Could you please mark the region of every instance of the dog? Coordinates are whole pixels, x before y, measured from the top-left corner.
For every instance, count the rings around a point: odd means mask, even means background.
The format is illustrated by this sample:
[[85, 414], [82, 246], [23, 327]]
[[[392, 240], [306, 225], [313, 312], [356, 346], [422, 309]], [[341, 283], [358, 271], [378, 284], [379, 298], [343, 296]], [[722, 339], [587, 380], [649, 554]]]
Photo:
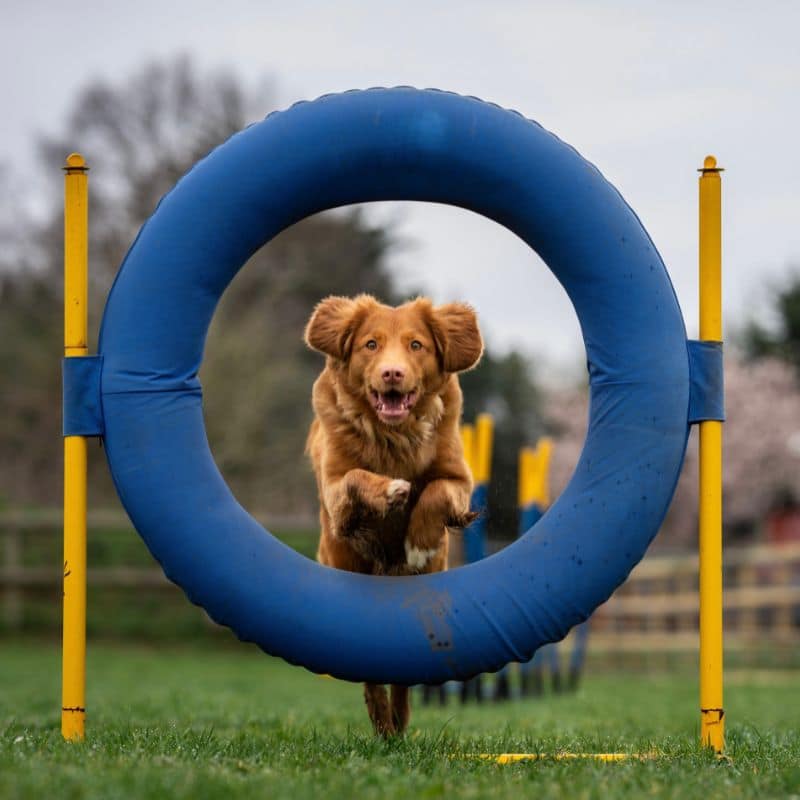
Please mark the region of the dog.
[[[326, 356], [325, 366], [313, 386], [312, 399], [314, 414], [306, 445], [316, 478], [319, 496], [321, 533], [317, 558], [324, 565], [355, 572], [378, 575], [403, 575], [443, 571], [447, 568], [448, 528], [464, 528], [476, 517], [469, 509], [473, 481], [464, 457], [459, 431], [463, 400], [457, 373], [473, 368], [480, 359], [484, 348], [475, 311], [463, 302], [435, 307], [428, 298], [419, 298], [394, 308], [383, 304], [368, 294], [350, 298], [331, 296], [317, 304], [303, 334], [308, 346]], [[410, 719], [409, 687], [392, 685], [390, 698], [384, 686], [365, 683], [365, 701], [375, 732], [383, 737], [404, 732]]]

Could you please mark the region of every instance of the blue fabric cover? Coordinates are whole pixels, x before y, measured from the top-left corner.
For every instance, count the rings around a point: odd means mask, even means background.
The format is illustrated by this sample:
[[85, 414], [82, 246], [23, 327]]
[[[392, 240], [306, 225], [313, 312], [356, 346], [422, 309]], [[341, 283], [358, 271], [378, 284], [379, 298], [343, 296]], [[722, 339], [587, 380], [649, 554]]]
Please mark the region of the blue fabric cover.
[[724, 394], [723, 353], [723, 342], [689, 340], [687, 344], [688, 348], [690, 369], [690, 395], [689, 418], [690, 424], [708, 420], [725, 421]]
[[[552, 134], [518, 114], [481, 101], [438, 91], [397, 88], [349, 92], [300, 103], [240, 132], [193, 167], [163, 199], [129, 251], [108, 299], [100, 339], [106, 451], [119, 494], [132, 520], [168, 576], [217, 621], [269, 652], [318, 672], [356, 681], [433, 684], [496, 670], [510, 661], [526, 661], [541, 644], [558, 640], [608, 598], [644, 554], [667, 510], [683, 459], [688, 431], [689, 369], [685, 331], [679, 307], [662, 260], [633, 211], [596, 168]], [[590, 421], [585, 447], [568, 488], [529, 533], [498, 554], [447, 573], [402, 579], [357, 575], [319, 566], [274, 539], [236, 502], [217, 469], [206, 440], [198, 375], [207, 329], [221, 294], [250, 255], [284, 228], [315, 212], [348, 204], [383, 200], [415, 200], [451, 204], [483, 214], [517, 234], [541, 255], [569, 295], [581, 322], [590, 376]], [[531, 299], [531, 325], [537, 325], [536, 301]]]
[[62, 424], [64, 436], [100, 436], [104, 433], [101, 393], [101, 373], [103, 360], [101, 356], [72, 356], [62, 359]]

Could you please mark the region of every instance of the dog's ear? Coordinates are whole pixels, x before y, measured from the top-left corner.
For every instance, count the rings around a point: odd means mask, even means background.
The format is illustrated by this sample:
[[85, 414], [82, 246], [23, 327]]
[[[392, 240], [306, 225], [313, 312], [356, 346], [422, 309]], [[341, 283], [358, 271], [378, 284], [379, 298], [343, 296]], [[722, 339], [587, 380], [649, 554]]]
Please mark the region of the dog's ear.
[[443, 369], [447, 372], [461, 372], [474, 367], [480, 359], [483, 352], [483, 341], [478, 326], [476, 313], [472, 307], [463, 303], [452, 303], [430, 309], [430, 326], [441, 357]]
[[309, 347], [339, 360], [347, 360], [352, 344], [352, 338], [363, 316], [376, 301], [368, 295], [360, 295], [354, 299], [336, 296], [330, 296], [318, 303], [313, 312], [304, 332], [304, 340]]

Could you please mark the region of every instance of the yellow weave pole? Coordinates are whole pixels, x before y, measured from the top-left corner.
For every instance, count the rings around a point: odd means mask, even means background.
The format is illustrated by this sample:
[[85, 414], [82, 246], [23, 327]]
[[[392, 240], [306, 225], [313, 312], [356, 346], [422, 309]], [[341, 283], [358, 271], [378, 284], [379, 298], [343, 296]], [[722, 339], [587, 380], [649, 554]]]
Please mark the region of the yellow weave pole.
[[476, 483], [488, 483], [491, 477], [491, 468], [493, 445], [493, 435], [494, 425], [492, 416], [487, 413], [481, 413], [476, 417], [475, 428], [474, 455], [474, 479]]
[[[720, 753], [724, 750], [722, 554], [722, 423], [718, 421], [704, 421], [700, 423], [699, 529], [700, 675], [701, 743]], [[721, 264], [722, 242], [721, 213], [721, 170], [713, 156], [706, 156], [699, 180], [699, 270], [700, 340], [722, 342]]]
[[550, 463], [552, 455], [553, 443], [551, 437], [542, 437], [539, 441], [537, 447], [537, 466], [539, 473], [537, 480], [537, 489], [538, 495], [536, 499], [539, 504], [542, 511], [548, 508], [550, 504]]
[[462, 444], [465, 460], [475, 481], [475, 430], [472, 424], [466, 423], [461, 425], [460, 432]]
[[[64, 738], [70, 740], [83, 740], [85, 730], [86, 620], [86, 570], [87, 442], [83, 436], [66, 436], [64, 440], [64, 557], [63, 582], [62, 697], [61, 731]], [[64, 248], [64, 357], [87, 355], [88, 300], [88, 168], [81, 154], [73, 153], [66, 160], [65, 177]]]
[[533, 448], [527, 446], [520, 449], [518, 456], [518, 505], [520, 509], [524, 508], [534, 500], [534, 491], [532, 478], [535, 471], [536, 453]]

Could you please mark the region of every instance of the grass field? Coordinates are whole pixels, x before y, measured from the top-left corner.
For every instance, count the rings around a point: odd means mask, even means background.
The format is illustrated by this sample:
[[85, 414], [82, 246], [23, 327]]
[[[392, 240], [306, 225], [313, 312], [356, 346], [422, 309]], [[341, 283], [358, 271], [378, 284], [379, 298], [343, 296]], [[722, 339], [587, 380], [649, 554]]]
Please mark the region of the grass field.
[[[732, 673], [727, 688], [729, 758], [721, 761], [697, 749], [697, 686], [689, 673], [651, 677], [634, 674], [589, 676], [578, 694], [479, 707], [416, 708], [409, 736], [387, 743], [370, 735], [359, 686], [321, 678], [266, 657], [246, 645], [216, 649], [91, 645], [89, 654], [88, 737], [83, 744], [65, 744], [59, 734], [60, 655], [54, 644], [3, 642], [0, 650], [0, 798], [216, 798], [245, 797], [295, 798], [504, 797], [635, 798], [777, 798], [800, 797], [800, 678], [797, 673]], [[547, 753], [600, 751], [657, 752], [655, 759], [612, 764], [549, 759], [505, 766], [479, 761], [472, 754], [522, 751]]]

